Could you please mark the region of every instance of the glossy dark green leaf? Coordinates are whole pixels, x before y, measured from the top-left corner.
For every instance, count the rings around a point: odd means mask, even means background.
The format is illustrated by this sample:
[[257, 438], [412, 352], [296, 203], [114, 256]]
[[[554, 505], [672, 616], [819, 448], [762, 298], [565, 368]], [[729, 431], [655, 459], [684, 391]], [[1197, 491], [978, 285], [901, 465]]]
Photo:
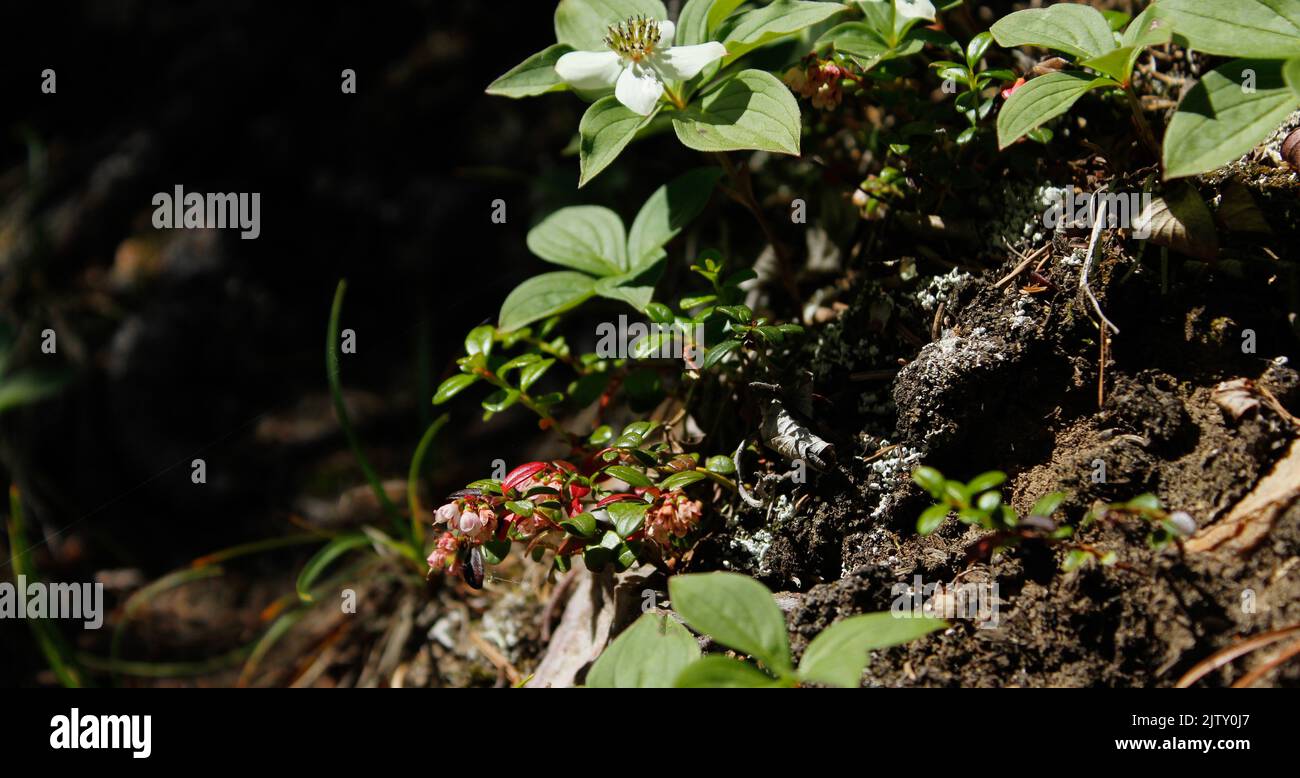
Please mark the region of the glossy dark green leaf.
[[438, 405], [444, 403], [477, 381], [478, 377], [473, 375], [459, 374], [447, 379], [440, 384], [433, 398], [433, 404]]

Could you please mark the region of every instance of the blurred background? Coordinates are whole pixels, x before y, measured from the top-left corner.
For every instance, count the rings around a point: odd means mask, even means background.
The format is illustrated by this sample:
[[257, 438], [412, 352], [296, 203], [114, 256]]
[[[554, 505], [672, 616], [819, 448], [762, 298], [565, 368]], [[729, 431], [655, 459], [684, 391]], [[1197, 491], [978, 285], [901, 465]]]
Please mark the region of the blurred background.
[[[584, 105], [568, 94], [514, 102], [482, 93], [490, 80], [551, 42], [552, 3], [413, 0], [383, 3], [267, 3], [239, 0], [162, 3], [85, 1], [74, 4], [7, 3], [0, 13], [4, 134], [0, 138], [0, 316], [8, 336], [7, 374], [38, 373], [60, 390], [0, 412], [0, 476], [22, 494], [34, 564], [48, 580], [105, 582], [110, 610], [139, 586], [218, 548], [283, 533], [297, 525], [344, 521], [349, 490], [364, 484], [330, 409], [322, 345], [333, 292], [340, 277], [350, 282], [341, 326], [356, 330], [357, 353], [344, 359], [343, 382], [354, 418], [381, 477], [404, 477], [412, 450], [435, 411], [429, 400], [472, 326], [495, 318], [508, 289], [543, 267], [523, 245], [529, 223], [570, 202], [604, 202], [627, 211], [664, 180], [653, 154], [623, 166], [578, 195], [576, 156], [559, 154], [570, 144]], [[521, 450], [537, 431], [523, 414], [506, 414], [483, 426], [469, 401], [439, 440], [434, 455], [439, 486], [481, 478], [494, 458]], [[155, 230], [152, 197], [179, 185], [189, 192], [261, 193], [261, 236], [241, 241], [236, 230]], [[154, 628], [143, 626], [130, 649], [138, 656], [204, 654], [247, 637], [249, 624], [207, 624], [221, 608], [200, 600], [183, 604]], [[0, 619], [0, 685], [52, 683], [25, 622]], [[267, 557], [219, 604], [236, 612], [289, 585], [305, 553]], [[99, 650], [105, 637], [68, 631], [81, 648]], [[491, 223], [491, 201], [508, 201], [508, 223]], [[356, 95], [341, 92], [343, 69], [356, 71]], [[207, 483], [191, 482], [191, 461], [205, 460]], [[42, 331], [55, 332], [57, 352], [42, 353]], [[46, 68], [55, 71], [55, 93], [40, 90]], [[648, 170], [642, 186], [626, 170]]]

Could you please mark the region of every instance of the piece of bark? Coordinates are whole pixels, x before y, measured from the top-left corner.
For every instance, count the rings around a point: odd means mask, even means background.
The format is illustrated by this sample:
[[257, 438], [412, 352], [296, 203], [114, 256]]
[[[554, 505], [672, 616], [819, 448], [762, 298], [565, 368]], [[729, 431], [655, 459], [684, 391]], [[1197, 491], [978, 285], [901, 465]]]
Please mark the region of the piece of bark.
[[1201, 530], [1184, 545], [1188, 552], [1220, 551], [1241, 554], [1251, 551], [1268, 535], [1278, 517], [1300, 496], [1300, 439], [1293, 440], [1287, 452], [1266, 476], [1260, 480], [1253, 490], [1235, 505], [1224, 519]]
[[545, 655], [527, 684], [529, 688], [567, 688], [575, 686], [581, 673], [603, 652], [610, 639], [638, 617], [641, 611], [641, 593], [646, 585], [646, 579], [655, 573], [653, 566], [643, 565], [614, 576], [611, 567], [602, 572], [583, 574], [577, 582], [558, 625], [553, 632]]

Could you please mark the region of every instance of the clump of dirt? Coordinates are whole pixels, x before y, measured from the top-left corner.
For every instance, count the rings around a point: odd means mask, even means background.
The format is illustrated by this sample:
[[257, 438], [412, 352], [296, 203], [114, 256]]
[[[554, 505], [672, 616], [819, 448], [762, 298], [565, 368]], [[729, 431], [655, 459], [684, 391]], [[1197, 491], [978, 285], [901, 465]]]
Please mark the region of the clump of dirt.
[[[934, 337], [903, 366], [891, 384], [896, 426], [888, 442], [957, 478], [997, 469], [1010, 474], [1003, 491], [1022, 515], [1047, 491], [1066, 491], [1064, 513], [1074, 525], [1094, 503], [1121, 501], [1152, 491], [1168, 510], [1186, 511], [1202, 527], [1212, 524], [1254, 488], [1300, 430], [1268, 407], [1236, 420], [1214, 401], [1215, 386], [1230, 379], [1249, 378], [1294, 410], [1300, 378], [1287, 359], [1297, 353], [1285, 283], [1272, 283], [1295, 272], [1285, 263], [1263, 274], [1228, 260], [1222, 267], [1173, 258], [1158, 263], [1128, 255], [1118, 241], [1104, 240], [1092, 267], [1091, 291], [1120, 332], [1103, 341], [1094, 309], [1080, 283], [1087, 236], [1058, 233], [1037, 277], [997, 284], [1019, 261], [970, 277], [948, 293]], [[999, 624], [989, 629], [959, 618], [942, 635], [877, 654], [868, 672], [869, 685], [1171, 685], [1199, 660], [1247, 635], [1300, 622], [1300, 503], [1281, 513], [1267, 539], [1251, 554], [1183, 553], [1177, 544], [1153, 551], [1144, 521], [1099, 522], [1080, 529], [1071, 544], [1117, 554], [1118, 564], [1063, 571], [1066, 546], [1029, 541], [987, 560], [970, 554], [982, 532], [951, 520], [931, 537], [917, 536], [914, 522], [929, 500], [905, 476], [882, 479], [870, 466], [878, 454], [868, 449], [854, 466], [853, 488], [819, 492], [822, 498], [775, 530], [763, 567], [768, 585], [804, 591], [788, 615], [796, 649], [839, 617], [888, 609], [897, 602], [896, 585], [972, 583], [997, 584]], [[1249, 657], [1208, 677], [1223, 685], [1265, 659]], [[1276, 684], [1300, 683], [1300, 666], [1293, 662], [1270, 676]], [[877, 420], [863, 416], [865, 434], [878, 435]], [[929, 317], [902, 304], [898, 316]], [[861, 341], [841, 350], [865, 353]]]

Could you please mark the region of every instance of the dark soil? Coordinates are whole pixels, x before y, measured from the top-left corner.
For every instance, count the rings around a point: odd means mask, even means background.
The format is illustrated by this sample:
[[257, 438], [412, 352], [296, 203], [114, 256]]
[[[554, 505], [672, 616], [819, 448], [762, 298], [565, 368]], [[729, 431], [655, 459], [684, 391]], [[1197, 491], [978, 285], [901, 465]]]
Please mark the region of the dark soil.
[[[1093, 284], [1104, 311], [1119, 326], [1106, 367], [1104, 403], [1098, 408], [1098, 332], [1078, 284], [1078, 268], [1063, 267], [1058, 252], [1045, 268], [1057, 289], [1030, 296], [993, 285], [1015, 262], [967, 281], [950, 296], [943, 336], [920, 350], [892, 383], [898, 424], [889, 439], [955, 478], [999, 468], [1011, 476], [1004, 490], [1021, 513], [1046, 491], [1068, 490], [1067, 513], [1079, 518], [1094, 501], [1116, 501], [1153, 491], [1170, 510], [1186, 510], [1203, 526], [1216, 521], [1266, 474], [1297, 431], [1276, 414], [1265, 410], [1235, 422], [1211, 399], [1212, 388], [1221, 381], [1245, 376], [1269, 387], [1287, 407], [1297, 407], [1297, 373], [1285, 363], [1297, 354], [1295, 334], [1286, 324], [1285, 302], [1265, 276], [1246, 278], [1225, 268], [1171, 261], [1168, 293], [1148, 262], [1124, 279], [1134, 260], [1112, 245]], [[1149, 550], [1141, 525], [1094, 524], [1075, 540], [1120, 554], [1121, 565], [1061, 572], [1063, 549], [1027, 543], [985, 562], [967, 554], [981, 532], [952, 521], [930, 538], [914, 532], [915, 519], [928, 503], [919, 488], [895, 478], [893, 491], [882, 496], [860, 471], [855, 491], [826, 497], [779, 529], [766, 561], [768, 583], [782, 588], [815, 582], [789, 616], [798, 647], [843, 614], [890, 609], [892, 585], [920, 576], [927, 582], [997, 582], [1001, 599], [1000, 626], [988, 630], [960, 621], [940, 637], [880, 654], [868, 671], [872, 685], [1105, 686], [1170, 685], [1199, 660], [1247, 635], [1300, 622], [1300, 505], [1291, 505], [1255, 552], [1247, 556]], [[1274, 682], [1291, 685], [1300, 681], [1300, 665], [1278, 670]], [[1259, 351], [1242, 353], [1242, 331], [1255, 330]], [[1209, 677], [1221, 684], [1241, 669]], [[1105, 480], [1093, 478], [1104, 463]]]

